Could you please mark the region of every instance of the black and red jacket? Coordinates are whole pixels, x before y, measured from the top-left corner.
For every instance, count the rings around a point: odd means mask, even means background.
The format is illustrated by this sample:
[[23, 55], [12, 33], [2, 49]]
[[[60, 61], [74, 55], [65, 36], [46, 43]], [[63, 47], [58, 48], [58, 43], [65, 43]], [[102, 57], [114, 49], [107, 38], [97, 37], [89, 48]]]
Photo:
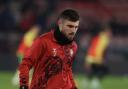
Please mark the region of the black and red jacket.
[[[76, 87], [73, 79], [72, 70], [72, 64], [74, 59], [73, 59], [75, 55], [77, 50], [77, 46], [75, 42], [73, 41], [66, 44], [62, 44], [58, 43], [58, 42], [55, 35], [56, 35], [54, 30], [51, 31], [43, 35], [36, 39], [32, 46], [28, 51], [25, 56], [22, 62], [19, 67], [20, 75], [20, 86], [29, 86], [29, 89], [77, 89], [74, 87]], [[30, 86], [29, 85], [29, 71], [33, 66], [34, 70], [32, 80]]]

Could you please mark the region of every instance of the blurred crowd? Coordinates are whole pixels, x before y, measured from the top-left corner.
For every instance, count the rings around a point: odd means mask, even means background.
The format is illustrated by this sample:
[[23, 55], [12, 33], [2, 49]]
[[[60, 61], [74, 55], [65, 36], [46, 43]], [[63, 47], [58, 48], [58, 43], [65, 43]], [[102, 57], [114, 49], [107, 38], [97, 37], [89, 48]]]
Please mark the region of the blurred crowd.
[[[126, 72], [128, 75], [128, 71], [126, 71], [127, 66], [128, 62], [126, 62], [128, 58], [128, 29], [128, 14], [127, 10], [128, 6], [128, 1], [126, 0], [0, 0], [0, 60], [1, 70], [13, 70], [15, 69], [17, 64], [15, 55], [18, 45], [24, 34], [26, 32], [33, 26], [35, 25], [35, 24], [40, 26], [41, 28], [41, 33], [48, 31], [48, 28], [52, 25], [50, 24], [54, 23], [57, 18], [56, 16], [64, 9], [67, 8], [73, 8], [79, 11], [81, 17], [80, 28], [78, 31], [77, 37], [77, 41], [79, 45], [79, 49], [78, 54], [76, 57], [76, 62], [74, 67], [74, 71], [77, 72], [83, 72], [83, 71], [80, 65], [83, 63], [84, 55], [85, 55], [88, 44], [90, 37], [90, 35], [94, 34], [100, 30], [102, 25], [109, 25], [111, 28], [112, 35], [107, 57], [108, 61], [108, 63], [113, 71], [115, 72], [110, 72], [112, 73], [116, 73], [123, 74]], [[7, 64], [7, 60], [10, 67], [10, 69], [3, 65], [5, 61]], [[116, 65], [120, 65], [120, 67], [118, 66]], [[115, 63], [115, 65], [112, 64]]]

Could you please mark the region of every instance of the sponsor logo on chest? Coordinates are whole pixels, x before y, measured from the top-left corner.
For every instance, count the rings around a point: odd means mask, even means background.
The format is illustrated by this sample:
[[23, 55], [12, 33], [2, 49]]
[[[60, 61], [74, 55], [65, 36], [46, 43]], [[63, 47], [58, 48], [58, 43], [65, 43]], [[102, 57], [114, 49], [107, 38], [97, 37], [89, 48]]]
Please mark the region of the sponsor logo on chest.
[[[57, 56], [58, 51], [57, 48], [52, 48], [52, 56]], [[73, 54], [73, 49], [69, 49], [68, 52], [69, 50], [68, 54], [69, 53], [68, 55], [71, 57], [72, 57], [74, 53]]]
[[52, 50], [52, 56], [57, 56], [57, 50], [58, 49], [54, 48]]
[[73, 54], [73, 49], [70, 49], [70, 55], [72, 58]]

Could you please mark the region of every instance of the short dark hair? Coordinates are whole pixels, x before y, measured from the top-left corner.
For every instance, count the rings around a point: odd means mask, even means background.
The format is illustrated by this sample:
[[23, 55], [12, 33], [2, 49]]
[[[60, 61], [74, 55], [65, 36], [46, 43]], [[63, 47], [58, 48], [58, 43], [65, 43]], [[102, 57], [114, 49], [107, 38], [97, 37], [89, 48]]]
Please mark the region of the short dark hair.
[[65, 10], [59, 15], [58, 19], [66, 19], [74, 22], [79, 20], [79, 15], [75, 10], [71, 9], [67, 9]]

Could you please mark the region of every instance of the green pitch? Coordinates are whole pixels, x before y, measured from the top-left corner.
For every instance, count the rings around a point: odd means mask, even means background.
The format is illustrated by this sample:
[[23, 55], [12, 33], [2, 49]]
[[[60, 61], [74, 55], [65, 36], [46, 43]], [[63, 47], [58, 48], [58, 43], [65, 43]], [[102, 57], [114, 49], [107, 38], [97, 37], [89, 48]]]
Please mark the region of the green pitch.
[[[102, 89], [128, 89], [128, 75], [127, 77], [125, 76], [120, 77], [114, 76], [107, 76], [102, 82]], [[13, 74], [12, 72], [0, 72], [0, 89], [19, 89], [18, 86], [13, 86], [11, 83], [11, 81]], [[79, 89], [86, 89], [86, 83], [87, 85], [86, 77], [82, 75], [79, 75], [75, 76], [76, 81], [79, 87]]]
[[[102, 82], [101, 83], [102, 89], [128, 89], [128, 76], [106, 76]], [[85, 76], [81, 75], [77, 75], [75, 78], [78, 85], [79, 89], [88, 89], [86, 88], [88, 83], [87, 81], [87, 78]]]
[[18, 86], [13, 86], [11, 83], [11, 81], [13, 74], [12, 72], [0, 72], [0, 89], [19, 89]]

